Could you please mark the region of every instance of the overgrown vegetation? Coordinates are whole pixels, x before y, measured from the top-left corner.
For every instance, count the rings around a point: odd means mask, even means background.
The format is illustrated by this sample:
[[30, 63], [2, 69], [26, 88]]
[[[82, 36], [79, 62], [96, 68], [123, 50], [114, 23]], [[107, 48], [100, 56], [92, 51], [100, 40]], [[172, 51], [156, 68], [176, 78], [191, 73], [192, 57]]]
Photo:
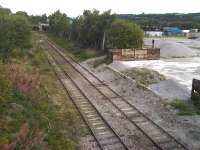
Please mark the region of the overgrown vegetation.
[[101, 65], [102, 64], [107, 64], [107, 65], [111, 63], [112, 61], [112, 59], [110, 57], [106, 56], [105, 57], [97, 59], [93, 61], [92, 60], [92, 64], [93, 68], [95, 68]]
[[66, 39], [66, 38], [70, 36], [69, 33], [70, 35], [70, 18], [68, 18], [66, 14], [61, 13], [60, 11], [57, 11], [48, 17], [49, 19], [50, 31], [56, 35], [60, 37], [62, 37]]
[[73, 19], [68, 17], [65, 13], [58, 11], [48, 16], [45, 14], [41, 16], [30, 16], [25, 12], [19, 11], [14, 14], [8, 9], [0, 8], [0, 53], [3, 57], [1, 58], [6, 58], [11, 55], [9, 54], [16, 49], [21, 49], [25, 50], [30, 47], [30, 34], [31, 24], [36, 30], [36, 25], [40, 23], [49, 23], [49, 33], [54, 36], [54, 38], [50, 37], [66, 49], [80, 60], [84, 60], [93, 56], [96, 52], [101, 53], [107, 54], [107, 49], [118, 48], [141, 48], [143, 44], [143, 32], [139, 26], [131, 22], [122, 20], [115, 20], [115, 14], [111, 14], [110, 10], [101, 13], [97, 10], [85, 10], [83, 14]]
[[111, 26], [108, 32], [108, 43], [109, 47], [114, 48], [142, 48], [143, 44], [143, 32], [141, 28], [139, 26], [132, 22], [130, 22], [123, 20], [115, 20], [111, 25]]
[[48, 63], [46, 55], [40, 45], [40, 35], [31, 32], [30, 19], [26, 12], [18, 12], [14, 14], [8, 9], [0, 8], [0, 72], [1, 70], [0, 79], [0, 149], [64, 149], [74, 150], [78, 148], [78, 143], [79, 139], [84, 132], [80, 127], [82, 123], [76, 111], [67, 96]]
[[58, 11], [49, 16], [50, 24], [50, 31], [56, 35], [65, 39], [66, 40], [70, 40], [80, 47], [85, 48], [90, 48], [98, 50], [106, 50], [110, 48], [138, 48], [142, 47], [143, 43], [143, 32], [141, 28], [137, 25], [128, 21], [120, 20], [116, 20], [114, 14], [111, 14], [111, 10], [101, 13], [97, 10], [89, 11], [91, 10], [85, 10], [82, 15], [79, 16], [74, 19], [71, 19], [64, 14]]
[[[84, 131], [80, 128], [81, 122], [79, 116], [72, 105], [70, 100], [66, 97], [66, 93], [63, 91], [62, 87], [56, 78], [48, 62], [44, 51], [39, 44], [39, 35], [34, 33], [33, 46], [31, 49], [24, 54], [17, 57], [13, 56], [10, 59], [9, 63], [1, 63], [0, 66], [0, 107], [0, 149], [54, 149], [68, 149], [70, 150], [77, 149], [78, 145], [78, 140]], [[19, 54], [22, 51], [18, 51]]]
[[6, 9], [5, 11], [3, 11], [4, 9], [2, 8], [1, 7], [0, 16], [0, 57], [2, 57], [4, 61], [5, 60], [10, 56], [11, 52], [15, 50], [16, 49], [23, 49], [30, 48], [31, 44], [30, 43], [31, 34], [31, 30], [29, 21], [25, 17], [15, 14], [13, 14]]
[[170, 103], [171, 106], [178, 110], [178, 114], [181, 115], [191, 115], [200, 114], [199, 106], [198, 108], [191, 100], [187, 101], [179, 100], [180, 99], [176, 99]]
[[145, 84], [143, 85], [147, 86], [151, 84], [157, 83], [163, 80], [165, 80], [165, 77], [157, 72], [157, 71], [152, 70], [145, 68], [132, 68], [132, 69], [124, 71], [123, 73], [129, 76], [133, 79], [140, 83]]
[[79, 16], [73, 20], [72, 27], [72, 39], [77, 42], [77, 43], [83, 47], [87, 47], [98, 49], [105, 49], [106, 45], [107, 35], [107, 33], [115, 17], [111, 12], [110, 10], [108, 11], [103, 12], [102, 14], [97, 10], [89, 11], [91, 10], [85, 10], [83, 13], [83, 15]]
[[67, 54], [72, 56], [72, 57], [78, 61], [83, 61], [90, 58], [97, 56], [98, 56], [102, 53], [95, 51], [97, 50], [91, 49], [84, 49], [77, 46], [72, 42], [68, 41], [61, 37], [58, 37], [52, 34], [48, 34], [48, 37], [58, 45], [65, 50]]

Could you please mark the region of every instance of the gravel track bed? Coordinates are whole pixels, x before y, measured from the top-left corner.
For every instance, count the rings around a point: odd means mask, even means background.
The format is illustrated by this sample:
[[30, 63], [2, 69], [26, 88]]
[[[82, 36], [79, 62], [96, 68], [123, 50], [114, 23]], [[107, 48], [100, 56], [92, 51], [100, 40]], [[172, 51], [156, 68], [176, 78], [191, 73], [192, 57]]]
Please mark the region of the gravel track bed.
[[180, 116], [176, 115], [176, 112], [167, 105], [166, 105], [165, 101], [160, 98], [160, 97], [156, 95], [151, 91], [141, 87], [136, 82], [132, 80], [131, 81], [125, 78], [122, 78], [118, 73], [111, 71], [113, 70], [108, 69], [106, 65], [103, 65], [95, 69], [93, 68], [89, 65], [87, 65], [89, 61], [87, 61], [82, 63], [82, 65], [83, 65], [91, 71], [102, 80], [104, 81], [112, 88], [118, 93], [126, 98], [129, 102], [133, 104], [151, 119], [153, 120], [167, 131], [177, 138], [181, 140], [185, 143], [187, 143], [188, 147], [193, 150], [199, 150], [200, 146], [200, 117], [198, 116]]

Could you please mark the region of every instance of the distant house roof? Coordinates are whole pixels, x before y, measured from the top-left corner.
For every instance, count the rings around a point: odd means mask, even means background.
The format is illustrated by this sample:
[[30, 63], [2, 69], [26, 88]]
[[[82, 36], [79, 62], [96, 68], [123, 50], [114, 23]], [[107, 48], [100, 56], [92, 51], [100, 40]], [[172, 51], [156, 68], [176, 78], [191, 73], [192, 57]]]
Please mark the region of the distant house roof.
[[181, 30], [177, 27], [164, 27], [163, 30], [164, 32], [177, 33], [181, 33], [183, 31]]

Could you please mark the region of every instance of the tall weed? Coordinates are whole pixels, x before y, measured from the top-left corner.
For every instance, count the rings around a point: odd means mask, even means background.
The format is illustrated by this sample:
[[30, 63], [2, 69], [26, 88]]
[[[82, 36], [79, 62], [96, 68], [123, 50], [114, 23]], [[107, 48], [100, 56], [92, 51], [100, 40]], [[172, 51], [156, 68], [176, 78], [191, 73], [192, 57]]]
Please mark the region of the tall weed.
[[11, 84], [7, 77], [6, 73], [5, 68], [2, 64], [1, 62], [0, 65], [0, 103], [3, 102], [4, 102], [9, 99], [10, 99], [11, 95]]
[[33, 97], [39, 94], [40, 92], [41, 83], [40, 80], [39, 74], [36, 69], [34, 73], [33, 70], [29, 70], [26, 66], [25, 64], [11, 64], [7, 67], [8, 72], [8, 76], [15, 90], [19, 91], [20, 92], [25, 95]]

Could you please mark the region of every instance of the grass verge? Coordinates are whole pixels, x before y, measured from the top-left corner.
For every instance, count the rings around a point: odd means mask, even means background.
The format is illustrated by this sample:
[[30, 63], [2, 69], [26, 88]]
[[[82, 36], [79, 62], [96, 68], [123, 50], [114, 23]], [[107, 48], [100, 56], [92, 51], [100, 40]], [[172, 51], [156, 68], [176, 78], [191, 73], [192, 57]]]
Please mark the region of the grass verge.
[[87, 133], [81, 126], [82, 122], [72, 103], [67, 96], [58, 80], [57, 80], [51, 67], [48, 63], [44, 50], [40, 46], [40, 41], [39, 43], [40, 35], [38, 34], [34, 34], [33, 41], [33, 48], [26, 53], [26, 54], [19, 57], [13, 57], [13, 61], [8, 64], [1, 64], [0, 67], [1, 72], [0, 79], [0, 149], [10, 148], [19, 149], [41, 150], [45, 149], [72, 150], [78, 149], [78, 142], [80, 137]]
[[194, 115], [196, 113], [194, 107], [191, 103], [185, 102], [178, 99], [175, 99], [174, 101], [169, 104], [174, 108], [178, 110], [178, 115]]
[[169, 104], [174, 108], [178, 110], [178, 115], [200, 115], [200, 111], [199, 107], [194, 104], [191, 100], [185, 101], [177, 99], [176, 99]]

